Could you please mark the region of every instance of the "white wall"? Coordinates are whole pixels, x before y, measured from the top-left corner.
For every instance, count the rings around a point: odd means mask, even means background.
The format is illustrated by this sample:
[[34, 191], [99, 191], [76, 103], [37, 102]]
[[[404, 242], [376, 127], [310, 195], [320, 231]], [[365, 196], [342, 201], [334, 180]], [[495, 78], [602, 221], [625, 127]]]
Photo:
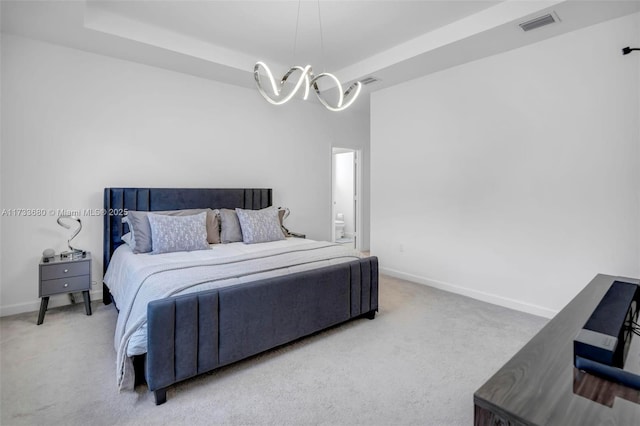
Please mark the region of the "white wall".
[[[2, 34], [2, 125], [0, 207], [4, 209], [86, 209], [102, 207], [103, 188], [123, 186], [156, 187], [270, 187], [274, 189], [274, 204], [290, 207], [292, 213], [286, 224], [290, 230], [306, 233], [309, 238], [329, 240], [331, 234], [331, 147], [335, 145], [362, 149], [368, 154], [369, 124], [367, 113], [331, 113], [318, 104], [296, 102], [276, 108], [263, 100], [255, 90], [244, 89], [156, 68], [18, 37]], [[69, 232], [56, 224], [56, 214], [42, 217], [2, 217], [0, 303], [0, 315], [38, 309], [37, 279], [38, 261], [43, 249], [65, 250]], [[93, 251], [94, 292], [101, 290], [103, 217], [82, 217], [84, 229], [74, 241], [76, 246]], [[68, 302], [64, 295], [51, 299], [51, 306]]]
[[640, 277], [640, 133], [639, 106], [640, 54], [622, 56], [621, 47], [640, 44], [638, 14], [607, 22], [499, 55], [482, 59], [371, 94], [371, 251], [380, 257], [382, 271], [503, 305], [547, 316], [554, 315], [598, 273]]
[[[1, 72], [4, 68], [3, 67], [3, 56], [0, 50], [0, 167], [2, 164], [2, 148], [4, 137], [4, 130], [2, 110], [2, 99], [3, 97], [1, 79]], [[2, 244], [1, 242], [3, 233], [2, 232], [2, 226], [3, 222], [0, 215], [0, 281], [3, 273], [3, 255]], [[1, 168], [0, 171], [0, 213], [3, 207], [3, 203], [1, 177]], [[0, 31], [0, 48], [4, 40], [4, 36]], [[2, 7], [0, 7], [0, 22], [1, 24], [2, 12], [1, 14]], [[0, 306], [2, 302], [2, 296], [0, 292]], [[0, 282], [0, 289], [1, 287], [1, 280]]]

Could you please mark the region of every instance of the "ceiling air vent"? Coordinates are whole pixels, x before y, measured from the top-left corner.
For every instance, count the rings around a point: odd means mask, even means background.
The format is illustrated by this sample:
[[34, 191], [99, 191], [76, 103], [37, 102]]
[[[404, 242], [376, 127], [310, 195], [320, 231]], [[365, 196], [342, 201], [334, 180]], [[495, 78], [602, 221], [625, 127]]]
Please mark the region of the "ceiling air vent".
[[528, 31], [542, 27], [560, 21], [557, 15], [554, 11], [553, 13], [548, 14], [544, 15], [519, 24], [523, 31]]
[[367, 85], [372, 84], [379, 81], [380, 80], [372, 76], [369, 76], [359, 81], [364, 85]]

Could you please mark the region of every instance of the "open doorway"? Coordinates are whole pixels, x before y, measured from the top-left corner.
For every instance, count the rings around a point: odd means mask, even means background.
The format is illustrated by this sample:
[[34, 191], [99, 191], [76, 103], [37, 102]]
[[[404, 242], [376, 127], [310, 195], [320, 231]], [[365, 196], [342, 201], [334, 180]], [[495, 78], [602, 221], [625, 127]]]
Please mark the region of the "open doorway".
[[360, 240], [361, 230], [360, 203], [359, 199], [361, 175], [359, 161], [361, 155], [359, 150], [334, 147], [332, 153], [332, 241], [341, 244], [360, 250]]

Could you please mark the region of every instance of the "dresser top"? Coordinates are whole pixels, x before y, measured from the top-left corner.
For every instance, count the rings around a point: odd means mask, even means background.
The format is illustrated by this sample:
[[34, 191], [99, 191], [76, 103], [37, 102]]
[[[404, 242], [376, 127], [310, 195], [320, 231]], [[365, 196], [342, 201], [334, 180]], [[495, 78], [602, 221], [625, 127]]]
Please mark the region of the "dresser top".
[[79, 257], [74, 259], [70, 258], [61, 258], [59, 254], [55, 255], [52, 259], [51, 257], [48, 262], [44, 262], [44, 258], [42, 256], [40, 260], [40, 265], [46, 266], [47, 265], [58, 264], [71, 263], [75, 262], [91, 260], [91, 253], [87, 251], [84, 257]]
[[[573, 367], [573, 340], [611, 285], [616, 280], [637, 284], [639, 280], [605, 275], [597, 275], [587, 286], [508, 362], [473, 395], [475, 404], [490, 411], [500, 413], [527, 425], [579, 425], [590, 424], [625, 425], [636, 424], [640, 416], [640, 392], [581, 372]], [[627, 359], [638, 358], [639, 354], [630, 352]]]

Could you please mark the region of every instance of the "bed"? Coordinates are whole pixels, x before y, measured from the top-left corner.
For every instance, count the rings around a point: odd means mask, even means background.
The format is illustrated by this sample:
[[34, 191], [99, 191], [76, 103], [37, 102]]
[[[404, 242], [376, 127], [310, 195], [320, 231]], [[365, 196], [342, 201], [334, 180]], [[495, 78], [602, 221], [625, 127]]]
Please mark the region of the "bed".
[[116, 376], [121, 389], [145, 382], [154, 395], [156, 404], [165, 403], [167, 389], [177, 382], [202, 374], [355, 318], [363, 317], [373, 319], [378, 308], [378, 261], [376, 257], [363, 257], [342, 250], [334, 244], [293, 238], [258, 244], [229, 243], [212, 245], [206, 250], [155, 255], [135, 255], [122, 238], [130, 229], [121, 219], [130, 211], [147, 212], [191, 209], [240, 209], [259, 212], [272, 206], [272, 189], [104, 188], [104, 269], [103, 300], [106, 305], [114, 301], [119, 313], [114, 342], [118, 356]]

